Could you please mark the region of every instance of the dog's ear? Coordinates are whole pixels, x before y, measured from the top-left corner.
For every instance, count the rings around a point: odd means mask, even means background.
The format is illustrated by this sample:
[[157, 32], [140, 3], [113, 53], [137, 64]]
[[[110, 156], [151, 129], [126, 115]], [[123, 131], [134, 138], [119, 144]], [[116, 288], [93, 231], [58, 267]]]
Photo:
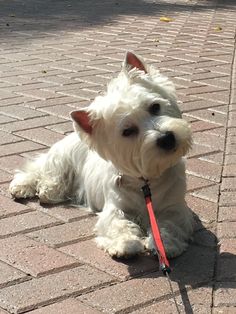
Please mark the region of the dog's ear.
[[147, 72], [147, 71], [142, 61], [133, 53], [128, 51], [126, 54], [124, 63], [124, 67], [129, 70], [134, 69], [132, 68], [137, 68], [137, 69], [145, 72], [146, 74]]
[[91, 135], [93, 130], [93, 129], [90, 117], [88, 112], [84, 110], [75, 110], [77, 111], [72, 111], [70, 114], [71, 117], [79, 126], [81, 128], [88, 134]]

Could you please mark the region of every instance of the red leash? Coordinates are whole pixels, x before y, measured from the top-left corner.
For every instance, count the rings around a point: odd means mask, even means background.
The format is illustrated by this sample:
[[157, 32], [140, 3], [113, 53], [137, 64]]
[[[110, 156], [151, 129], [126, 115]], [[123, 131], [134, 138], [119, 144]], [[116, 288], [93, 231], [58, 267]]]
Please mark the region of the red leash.
[[142, 188], [144, 195], [146, 206], [148, 210], [149, 216], [152, 232], [156, 247], [159, 260], [160, 269], [162, 270], [163, 274], [167, 277], [171, 292], [171, 294], [175, 304], [177, 313], [181, 314], [176, 298], [171, 281], [169, 275], [171, 272], [171, 270], [169, 262], [166, 256], [165, 250], [161, 236], [154, 212], [152, 204], [151, 193], [149, 185], [147, 180], [145, 180], [145, 184]]
[[159, 259], [160, 268], [165, 276], [168, 273], [172, 272], [171, 271], [170, 265], [168, 260], [166, 256], [165, 250], [158, 225], [155, 216], [152, 204], [151, 196], [151, 192], [148, 184], [146, 181], [146, 183], [142, 188], [142, 192], [143, 190], [146, 205], [148, 210], [151, 227], [153, 236], [157, 250], [158, 255]]

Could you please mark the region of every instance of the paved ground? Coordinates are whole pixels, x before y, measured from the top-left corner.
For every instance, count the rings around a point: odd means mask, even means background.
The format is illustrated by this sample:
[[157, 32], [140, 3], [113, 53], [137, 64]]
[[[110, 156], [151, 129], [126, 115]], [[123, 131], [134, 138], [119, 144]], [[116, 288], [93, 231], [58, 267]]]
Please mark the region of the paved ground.
[[[15, 168], [19, 167], [36, 153], [44, 151], [53, 143], [73, 130], [67, 114], [74, 108], [87, 103], [105, 88], [106, 83], [120, 70], [120, 63], [127, 49], [133, 50], [155, 64], [175, 82], [185, 118], [192, 123], [195, 145], [187, 160], [188, 182], [187, 202], [203, 222], [197, 224], [194, 241], [186, 253], [172, 262], [174, 269], [172, 276], [173, 284], [182, 313], [236, 313], [236, 122], [235, 35], [236, 5], [234, 0], [181, 0], [177, 1], [153, 0], [67, 0], [61, 1], [25, 0], [13, 1], [1, 0], [0, 25], [0, 190], [0, 313], [64, 314], [87, 313], [176, 313], [167, 280], [157, 271], [157, 263], [154, 258], [143, 256], [130, 261], [119, 261], [113, 260], [94, 246], [92, 229], [97, 217], [91, 216], [83, 209], [56, 206], [52, 208], [42, 207], [35, 201], [24, 203], [15, 203], [8, 194], [8, 186]], [[169, 23], [160, 21], [163, 16], [173, 18]]]

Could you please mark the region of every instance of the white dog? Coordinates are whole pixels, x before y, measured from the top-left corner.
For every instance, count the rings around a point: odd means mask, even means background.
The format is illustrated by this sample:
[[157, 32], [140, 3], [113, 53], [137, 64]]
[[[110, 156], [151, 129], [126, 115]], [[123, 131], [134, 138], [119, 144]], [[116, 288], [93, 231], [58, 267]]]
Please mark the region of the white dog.
[[142, 60], [132, 53], [127, 52], [121, 73], [109, 84], [106, 94], [102, 96], [98, 96], [90, 106], [72, 112], [71, 116], [74, 122], [75, 132], [52, 146], [48, 153], [39, 156], [35, 161], [28, 163], [23, 171], [18, 171], [10, 185], [10, 192], [16, 198], [27, 198], [37, 195], [42, 203], [57, 203], [70, 199], [79, 204], [86, 202], [91, 210], [100, 212], [98, 221], [96, 225], [97, 244], [112, 256], [125, 257], [142, 252], [146, 249], [154, 251], [155, 247], [151, 233], [147, 210], [141, 188], [144, 184], [144, 180], [148, 180], [152, 194], [155, 213], [158, 221], [167, 256], [172, 257], [179, 255], [186, 249], [188, 241], [193, 231], [193, 216], [184, 199], [186, 189], [185, 168], [182, 158], [191, 147], [191, 131], [188, 123], [181, 118], [181, 113], [177, 106], [174, 86], [169, 80], [152, 67], [146, 66]]

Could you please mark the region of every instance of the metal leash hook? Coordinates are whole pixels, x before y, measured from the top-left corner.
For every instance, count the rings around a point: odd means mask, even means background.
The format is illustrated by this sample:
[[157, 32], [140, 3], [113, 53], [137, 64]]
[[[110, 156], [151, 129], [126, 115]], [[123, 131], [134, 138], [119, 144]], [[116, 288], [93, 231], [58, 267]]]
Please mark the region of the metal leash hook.
[[159, 265], [160, 269], [164, 275], [165, 277], [166, 275], [170, 288], [172, 297], [174, 301], [176, 308], [178, 314], [180, 314], [181, 313], [179, 308], [177, 302], [169, 274], [171, 273], [171, 270], [169, 262], [166, 256], [165, 250], [156, 218], [154, 212], [152, 204], [151, 193], [151, 191], [147, 180], [143, 180], [145, 181], [145, 185], [141, 188], [143, 192], [147, 209], [148, 209], [149, 216], [152, 232], [155, 243], [157, 253], [159, 261]]

